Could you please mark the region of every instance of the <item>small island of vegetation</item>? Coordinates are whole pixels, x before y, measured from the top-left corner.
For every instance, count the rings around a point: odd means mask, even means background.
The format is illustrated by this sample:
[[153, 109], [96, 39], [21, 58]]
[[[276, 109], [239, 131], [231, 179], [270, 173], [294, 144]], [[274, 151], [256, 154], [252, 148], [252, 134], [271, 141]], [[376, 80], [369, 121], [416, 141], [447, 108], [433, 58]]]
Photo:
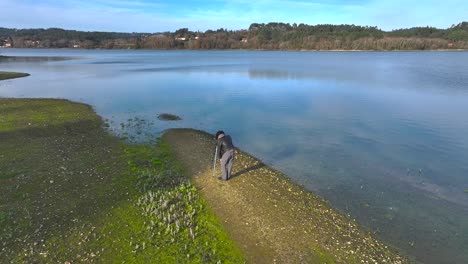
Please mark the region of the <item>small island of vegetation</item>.
[[12, 72], [8, 72], [0, 71], [0, 81], [3, 80], [18, 78], [30, 76], [29, 74], [25, 73]]

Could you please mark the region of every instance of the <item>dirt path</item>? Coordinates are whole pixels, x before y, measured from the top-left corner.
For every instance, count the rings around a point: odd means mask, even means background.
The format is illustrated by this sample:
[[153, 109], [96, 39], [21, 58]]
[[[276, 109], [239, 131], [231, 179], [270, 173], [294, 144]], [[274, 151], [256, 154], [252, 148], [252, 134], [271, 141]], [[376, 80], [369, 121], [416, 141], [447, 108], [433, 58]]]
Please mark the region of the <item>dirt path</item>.
[[195, 182], [230, 235], [242, 249], [247, 259], [251, 263], [406, 263], [405, 259], [361, 229], [354, 221], [340, 214], [320, 198], [291, 183], [282, 175], [246, 153], [236, 151], [236, 159], [234, 165], [234, 178], [226, 182], [216, 179], [220, 175], [219, 164], [215, 178], [211, 170], [214, 142], [207, 133], [186, 129], [169, 130], [162, 138], [172, 145], [176, 156], [192, 176]]

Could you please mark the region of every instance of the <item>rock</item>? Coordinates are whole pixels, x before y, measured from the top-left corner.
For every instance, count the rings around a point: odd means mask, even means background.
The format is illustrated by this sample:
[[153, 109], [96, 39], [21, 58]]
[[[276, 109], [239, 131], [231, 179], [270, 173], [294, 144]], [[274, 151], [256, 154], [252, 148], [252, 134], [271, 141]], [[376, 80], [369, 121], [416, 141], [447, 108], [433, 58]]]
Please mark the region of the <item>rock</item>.
[[176, 115], [167, 113], [163, 113], [158, 115], [158, 119], [164, 121], [177, 121], [182, 120], [182, 118]]

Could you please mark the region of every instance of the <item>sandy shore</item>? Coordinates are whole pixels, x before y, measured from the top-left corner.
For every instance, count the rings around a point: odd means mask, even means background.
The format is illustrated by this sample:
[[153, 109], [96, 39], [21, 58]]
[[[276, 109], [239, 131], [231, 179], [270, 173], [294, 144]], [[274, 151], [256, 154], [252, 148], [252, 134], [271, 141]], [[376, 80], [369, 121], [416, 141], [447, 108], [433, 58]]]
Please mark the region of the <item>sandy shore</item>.
[[333, 209], [321, 198], [292, 183], [282, 174], [270, 168], [250, 155], [237, 150], [233, 178], [226, 182], [216, 179], [220, 175], [219, 166], [215, 177], [212, 176], [212, 161], [214, 141], [210, 135], [203, 132], [186, 129], [169, 130], [162, 138], [171, 145], [175, 155], [189, 173], [193, 176], [193, 180], [230, 235], [243, 251], [249, 263], [405, 263], [409, 261], [393, 249], [362, 229], [355, 221]]

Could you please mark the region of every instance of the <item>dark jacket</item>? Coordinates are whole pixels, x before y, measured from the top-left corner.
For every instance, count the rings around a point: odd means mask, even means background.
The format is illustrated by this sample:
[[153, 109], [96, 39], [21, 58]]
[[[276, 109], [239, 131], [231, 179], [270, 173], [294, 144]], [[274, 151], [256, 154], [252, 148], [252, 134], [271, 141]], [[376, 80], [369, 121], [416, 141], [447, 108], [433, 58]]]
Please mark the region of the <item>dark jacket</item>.
[[226, 151], [228, 151], [234, 149], [234, 145], [233, 145], [231, 137], [229, 135], [225, 135], [225, 136], [217, 140], [217, 156], [220, 160], [222, 156]]

